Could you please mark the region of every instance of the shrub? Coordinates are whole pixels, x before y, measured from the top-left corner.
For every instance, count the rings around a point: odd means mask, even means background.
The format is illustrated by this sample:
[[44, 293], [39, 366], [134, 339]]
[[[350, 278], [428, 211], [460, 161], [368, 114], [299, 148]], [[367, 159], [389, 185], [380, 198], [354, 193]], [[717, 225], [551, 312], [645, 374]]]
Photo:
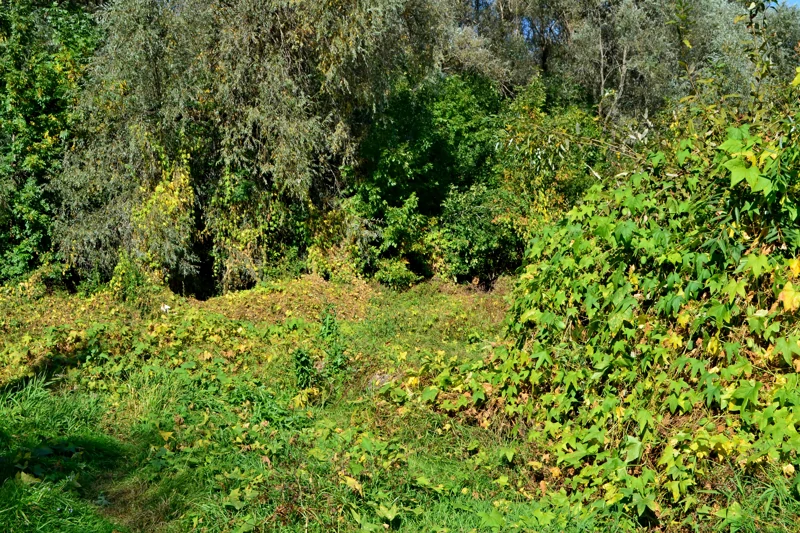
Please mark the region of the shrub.
[[[370, 209], [358, 196], [354, 197], [344, 204], [346, 226], [342, 232], [343, 247], [349, 252], [349, 261], [360, 274], [373, 275], [380, 271], [382, 279], [386, 279], [389, 271], [399, 272], [412, 266], [414, 271], [425, 271], [430, 258], [425, 236], [428, 230], [429, 219], [419, 213], [417, 196], [413, 193], [398, 207], [391, 207], [383, 200], [382, 218], [378, 220], [367, 218], [366, 214]], [[422, 279], [411, 272], [413, 279]], [[339, 249], [338, 244], [331, 249]]]
[[525, 267], [515, 288], [508, 330], [513, 345], [496, 350], [493, 359], [450, 372], [451, 390], [472, 390], [472, 395], [443, 395], [443, 410], [486, 408], [486, 418], [500, 410], [530, 428], [529, 439], [536, 448], [557, 450], [537, 467], [542, 472], [559, 472], [555, 485], [574, 492], [577, 498], [633, 514], [643, 523], [675, 523], [706, 500], [702, 487], [720, 488], [722, 477], [760, 475], [774, 469], [793, 474], [800, 465], [797, 415], [800, 360], [800, 252], [797, 166], [800, 142], [792, 117], [797, 114], [797, 92], [770, 94], [768, 108], [758, 107], [745, 117], [751, 124], [736, 123], [737, 115], [716, 107], [676, 109], [676, 132], [659, 143], [670, 150], [652, 153], [636, 173], [617, 176], [591, 188], [563, 220], [536, 231], [525, 255]]
[[193, 211], [195, 199], [185, 161], [181, 163], [164, 163], [165, 168], [162, 173], [162, 179], [143, 200], [141, 205], [134, 209], [131, 217], [133, 229], [132, 244], [135, 251], [154, 278], [163, 283], [176, 276], [184, 278], [196, 272], [195, 258], [191, 253], [191, 244], [195, 237], [195, 219]]
[[54, 259], [51, 248], [52, 218], [56, 208], [55, 199], [48, 187], [51, 176], [59, 171], [64, 152], [64, 141], [70, 137], [75, 120], [73, 106], [84, 71], [84, 66], [94, 50], [98, 36], [90, 15], [82, 9], [63, 2], [34, 2], [30, 0], [3, 2], [0, 12], [0, 282], [21, 278], [42, 264]]
[[418, 275], [411, 271], [406, 260], [398, 258], [383, 259], [378, 262], [378, 269], [375, 275], [375, 279], [381, 283], [398, 290], [402, 289], [406, 289], [422, 278]]
[[133, 303], [136, 308], [147, 314], [152, 314], [158, 311], [156, 298], [164, 289], [158, 284], [159, 280], [154, 280], [139, 263], [126, 253], [122, 253], [114, 269], [113, 275], [107, 287], [118, 301]]
[[596, 182], [606, 165], [607, 151], [602, 140], [604, 133], [589, 110], [574, 106], [544, 110], [545, 100], [545, 90], [542, 80], [537, 78], [517, 96], [502, 116], [505, 127], [500, 134], [496, 159], [496, 171], [498, 184], [526, 200], [530, 205], [530, 211], [545, 221], [557, 220], [558, 216], [576, 202], [588, 187]]
[[359, 171], [361, 180], [357, 187], [357, 194], [362, 197], [370, 211], [367, 215], [372, 218], [382, 218], [386, 207], [398, 207], [409, 197], [416, 194], [420, 213], [429, 216], [438, 214], [451, 185], [465, 187], [491, 179], [495, 138], [497, 125], [496, 118], [502, 102], [499, 92], [487, 81], [478, 77], [453, 76], [442, 77], [413, 88], [404, 80], [395, 87], [393, 96], [384, 112], [372, 128], [361, 148], [363, 163]]
[[223, 290], [233, 290], [250, 287], [287, 262], [286, 258], [309, 246], [309, 207], [307, 203], [294, 201], [274, 188], [267, 190], [250, 177], [239, 173], [225, 172], [217, 184], [205, 215], [206, 232], [212, 236], [210, 253], [214, 268], [214, 273]]
[[522, 258], [523, 242], [515, 225], [522, 219], [523, 208], [508, 191], [500, 189], [490, 189], [483, 185], [477, 185], [462, 193], [453, 188], [444, 202], [440, 228], [432, 234], [431, 239], [441, 258], [441, 269], [446, 276], [460, 280], [476, 278], [486, 282], [491, 282], [502, 273], [511, 271], [518, 267]]

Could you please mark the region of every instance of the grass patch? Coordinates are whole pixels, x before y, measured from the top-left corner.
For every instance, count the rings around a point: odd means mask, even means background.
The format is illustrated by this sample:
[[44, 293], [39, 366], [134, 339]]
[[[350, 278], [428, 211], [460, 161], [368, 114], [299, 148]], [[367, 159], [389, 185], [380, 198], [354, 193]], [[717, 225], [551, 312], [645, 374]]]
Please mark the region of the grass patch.
[[[549, 491], [550, 479], [535, 468], [543, 452], [530, 445], [524, 428], [498, 415], [489, 424], [433, 410], [419, 391], [419, 381], [438, 359], [448, 365], [469, 365], [483, 360], [497, 343], [506, 306], [502, 280], [492, 293], [432, 281], [401, 293], [366, 285], [351, 287], [308, 278], [202, 302], [166, 295], [170, 311], [141, 312], [100, 293], [87, 297], [55, 295], [29, 299], [5, 295], [0, 303], [5, 310], [2, 361], [16, 361], [19, 370], [5, 374], [6, 390], [0, 398], [0, 529], [7, 531], [229, 532], [260, 531], [634, 531], [643, 526], [618, 510], [589, 506], [565, 490]], [[792, 485], [741, 479], [722, 497], [741, 503], [741, 517], [711, 517], [708, 523], [762, 530], [769, 524], [790, 532], [790, 516], [797, 511]], [[302, 351], [309, 380], [305, 389], [298, 386], [297, 351]], [[355, 294], [370, 296], [347, 311], [347, 300], [319, 296]], [[266, 303], [271, 297], [290, 297], [291, 304]], [[259, 314], [264, 305], [291, 311]]]

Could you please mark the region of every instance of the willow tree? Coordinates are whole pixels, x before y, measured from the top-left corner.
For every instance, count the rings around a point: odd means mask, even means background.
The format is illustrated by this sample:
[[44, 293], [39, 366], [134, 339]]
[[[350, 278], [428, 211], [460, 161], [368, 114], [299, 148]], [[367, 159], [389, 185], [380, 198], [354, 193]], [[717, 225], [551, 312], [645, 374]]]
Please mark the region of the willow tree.
[[60, 244], [72, 267], [109, 274], [123, 251], [171, 280], [189, 279], [205, 253], [213, 262], [219, 276], [229, 285], [245, 284], [257, 278], [259, 268], [302, 230], [297, 218], [332, 196], [341, 185], [340, 168], [352, 159], [358, 140], [399, 75], [412, 80], [424, 77], [440, 62], [448, 35], [448, 9], [434, 0], [367, 0], [362, 2], [295, 0], [115, 0], [102, 11], [99, 20], [107, 38], [91, 66], [90, 81], [81, 103], [82, 129], [67, 158], [66, 169], [55, 184], [63, 206], [56, 229]]
[[[600, 116], [605, 120], [656, 111], [668, 103], [698, 90], [697, 83], [710, 77], [717, 78], [717, 85], [731, 92], [747, 92], [755, 74], [753, 61], [748, 56], [749, 45], [746, 18], [751, 2], [733, 0], [516, 0], [461, 0], [461, 23], [489, 41], [497, 56], [505, 58], [511, 71], [510, 78], [520, 84], [536, 72], [546, 77], [559, 78], [581, 86]], [[797, 9], [775, 1], [766, 2], [770, 31], [768, 42], [775, 67], [791, 75], [796, 57], [795, 48], [800, 38], [800, 18]]]

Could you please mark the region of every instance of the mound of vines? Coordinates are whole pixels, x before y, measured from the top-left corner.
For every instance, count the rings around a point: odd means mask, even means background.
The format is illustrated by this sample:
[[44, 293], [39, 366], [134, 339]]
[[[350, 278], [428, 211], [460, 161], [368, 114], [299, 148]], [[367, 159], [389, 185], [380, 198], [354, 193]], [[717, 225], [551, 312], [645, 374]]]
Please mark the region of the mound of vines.
[[441, 408], [475, 415], [487, 425], [504, 415], [523, 423], [537, 459], [529, 463], [544, 492], [561, 491], [596, 508], [621, 508], [643, 523], [677, 524], [707, 513], [733, 522], [742, 508], [723, 495], [736, 478], [783, 475], [797, 492], [800, 409], [798, 374], [800, 370], [800, 273], [798, 217], [797, 135], [789, 112], [750, 114], [753, 125], [715, 126], [699, 135], [689, 125], [681, 138], [661, 143], [672, 149], [652, 153], [635, 174], [619, 176], [595, 188], [560, 222], [538, 231], [528, 247], [526, 265], [516, 288], [509, 324], [510, 343], [486, 361], [442, 371], [422, 394], [423, 401], [435, 398]]

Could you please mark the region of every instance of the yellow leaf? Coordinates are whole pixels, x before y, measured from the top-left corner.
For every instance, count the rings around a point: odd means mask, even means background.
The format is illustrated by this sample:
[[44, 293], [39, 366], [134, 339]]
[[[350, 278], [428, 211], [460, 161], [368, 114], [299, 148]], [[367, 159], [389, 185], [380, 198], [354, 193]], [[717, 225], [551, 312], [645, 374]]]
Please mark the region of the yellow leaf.
[[173, 433], [174, 432], [159, 431], [161, 432], [159, 432], [161, 436], [165, 441], [165, 442], [169, 440], [172, 437]]
[[682, 340], [681, 336], [673, 332], [672, 332], [669, 337], [666, 341], [666, 343], [676, 349], [680, 348], [683, 344], [683, 340]]
[[349, 476], [343, 476], [344, 483], [351, 489], [356, 492], [363, 496], [363, 491], [362, 486], [356, 479]]
[[19, 479], [23, 484], [27, 485], [31, 485], [40, 482], [41, 480], [32, 475], [28, 474], [24, 472], [19, 472], [17, 475], [17, 479]]
[[716, 354], [719, 350], [719, 341], [716, 337], [712, 337], [709, 341], [706, 347], [706, 352], [711, 355], [712, 355]]
[[796, 277], [800, 277], [800, 258], [796, 258], [790, 261], [789, 262], [789, 267], [792, 273], [793, 277], [798, 278]]
[[781, 293], [779, 294], [778, 301], [783, 302], [784, 310], [790, 312], [797, 310], [800, 306], [800, 292], [796, 291], [792, 283], [793, 282], [788, 282]]

